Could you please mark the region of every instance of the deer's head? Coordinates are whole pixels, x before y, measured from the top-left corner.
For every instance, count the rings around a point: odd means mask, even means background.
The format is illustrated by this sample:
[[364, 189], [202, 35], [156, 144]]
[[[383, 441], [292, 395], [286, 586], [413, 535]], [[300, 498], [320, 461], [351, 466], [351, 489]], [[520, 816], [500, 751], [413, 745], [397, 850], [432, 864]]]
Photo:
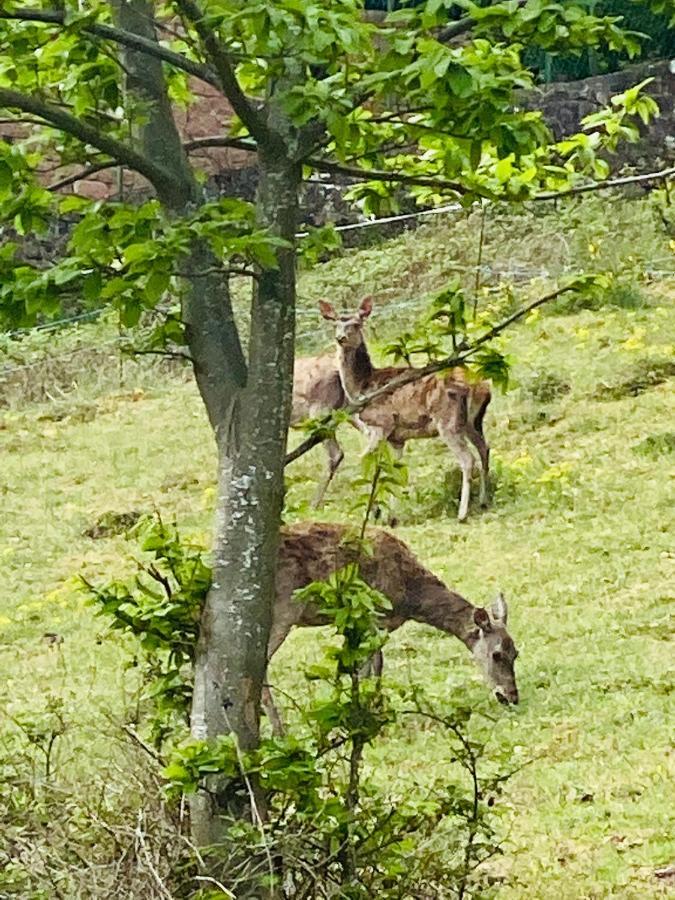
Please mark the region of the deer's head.
[[504, 596], [500, 593], [489, 611], [483, 608], [475, 608], [473, 618], [476, 629], [471, 635], [471, 650], [487, 681], [499, 702], [505, 704], [517, 704], [519, 699], [515, 676], [514, 665], [518, 652], [513, 641], [506, 628], [508, 608]]
[[342, 347], [355, 349], [363, 342], [362, 329], [364, 321], [372, 313], [372, 297], [366, 297], [362, 301], [356, 312], [352, 314], [338, 315], [333, 306], [325, 301], [319, 301], [319, 308], [323, 318], [335, 323], [335, 338], [338, 344]]

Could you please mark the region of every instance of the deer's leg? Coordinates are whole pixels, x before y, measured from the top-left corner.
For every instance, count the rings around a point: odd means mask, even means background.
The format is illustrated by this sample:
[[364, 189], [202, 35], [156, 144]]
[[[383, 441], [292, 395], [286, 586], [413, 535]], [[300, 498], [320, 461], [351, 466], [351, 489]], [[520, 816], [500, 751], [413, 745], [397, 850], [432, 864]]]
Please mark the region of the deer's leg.
[[[261, 695], [261, 704], [272, 727], [273, 734], [276, 736], [283, 736], [285, 732], [283, 721], [275, 705], [269, 684], [265, 683], [262, 688]], [[269, 669], [269, 663], [273, 656], [285, 639], [289, 631], [291, 626], [285, 627], [276, 627], [273, 625], [269, 640], [267, 658]]]
[[467, 518], [470, 496], [470, 483], [473, 467], [473, 456], [467, 444], [464, 432], [459, 433], [448, 427], [439, 425], [439, 435], [456, 456], [462, 471], [462, 483], [458, 515], [458, 519], [461, 523]]
[[488, 486], [489, 488], [489, 447], [482, 433], [471, 423], [467, 423], [466, 430], [467, 436], [476, 449], [478, 453], [480, 461], [480, 477], [479, 500], [480, 504], [484, 507], [488, 505], [489, 501]]
[[363, 452], [362, 457], [375, 450], [381, 441], [385, 439], [386, 433], [385, 429], [380, 427], [364, 426], [364, 432], [369, 440], [365, 450]]
[[319, 508], [322, 504], [325, 493], [331, 481], [344, 458], [344, 454], [338, 442], [334, 438], [330, 438], [325, 441], [325, 447], [328, 459], [328, 469], [327, 474], [319, 485], [316, 492], [311, 505], [315, 509]]
[[275, 705], [269, 685], [263, 685], [261, 696], [261, 704], [272, 727], [273, 734], [278, 737], [284, 736], [285, 732], [283, 721]]

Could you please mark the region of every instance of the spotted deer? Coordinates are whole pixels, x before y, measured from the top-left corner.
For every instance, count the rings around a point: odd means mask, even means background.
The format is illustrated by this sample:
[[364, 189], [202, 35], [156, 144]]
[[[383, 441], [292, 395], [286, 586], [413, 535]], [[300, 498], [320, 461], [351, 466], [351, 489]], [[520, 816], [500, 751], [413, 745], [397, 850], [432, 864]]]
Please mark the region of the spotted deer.
[[[476, 606], [449, 588], [418, 561], [405, 543], [384, 530], [372, 528], [367, 534], [371, 552], [359, 554], [354, 543], [350, 543], [348, 527], [344, 525], [306, 522], [282, 528], [276, 578], [276, 594], [268, 650], [268, 659], [272, 658], [293, 627], [327, 625], [329, 621], [311, 601], [298, 602], [293, 593], [314, 581], [322, 580], [349, 563], [359, 561], [362, 580], [389, 598], [392, 608], [381, 611], [380, 626], [391, 633], [410, 620], [427, 624], [459, 639], [469, 650], [499, 702], [503, 704], [517, 704], [519, 699], [514, 669], [517, 650], [507, 630], [507, 605], [501, 593], [488, 610]], [[280, 724], [272, 703], [270, 691], [264, 693], [265, 706], [273, 723]], [[381, 671], [381, 657], [375, 671]]]
[[[462, 369], [456, 368], [449, 374], [427, 375], [393, 390], [368, 405], [355, 416], [355, 422], [368, 437], [368, 449], [372, 449], [383, 439], [401, 453], [407, 440], [439, 436], [456, 456], [462, 471], [462, 483], [458, 515], [459, 522], [467, 517], [470, 495], [470, 483], [474, 461], [468, 441], [477, 449], [480, 462], [480, 502], [484, 507], [488, 503], [489, 448], [483, 433], [483, 419], [492, 394], [487, 382], [468, 383]], [[338, 315], [330, 303], [319, 301], [321, 316], [334, 323], [337, 347], [337, 365], [346, 398], [351, 402], [385, 385], [397, 376], [410, 370], [402, 367], [375, 368], [372, 364], [363, 333], [363, 324], [372, 311], [372, 298], [364, 298], [355, 314]]]
[[[345, 396], [333, 354], [304, 357], [295, 359], [291, 420], [291, 426], [297, 426], [301, 421], [322, 416], [345, 405]], [[320, 507], [327, 489], [344, 457], [341, 446], [335, 438], [328, 438], [324, 443], [327, 456], [327, 473], [319, 483], [312, 502], [314, 508]]]

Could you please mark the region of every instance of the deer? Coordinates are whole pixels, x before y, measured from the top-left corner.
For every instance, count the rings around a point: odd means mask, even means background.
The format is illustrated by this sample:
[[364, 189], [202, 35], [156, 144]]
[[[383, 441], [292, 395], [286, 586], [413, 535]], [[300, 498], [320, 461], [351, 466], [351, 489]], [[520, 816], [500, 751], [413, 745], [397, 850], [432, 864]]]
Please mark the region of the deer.
[[[358, 542], [350, 542], [348, 525], [304, 522], [282, 528], [276, 573], [275, 596], [267, 655], [268, 663], [282, 644], [293, 627], [309, 627], [330, 624], [329, 620], [311, 600], [294, 600], [294, 592], [313, 582], [323, 580], [350, 563], [359, 562], [361, 579], [388, 598], [392, 608], [382, 610], [378, 622], [382, 629], [391, 633], [409, 621], [415, 621], [432, 626], [459, 639], [469, 650], [498, 701], [506, 705], [519, 703], [514, 665], [518, 652], [507, 628], [508, 605], [501, 592], [488, 610], [477, 606], [449, 588], [419, 562], [405, 543], [384, 529], [368, 529], [369, 553], [360, 552]], [[268, 685], [263, 692], [263, 704], [276, 732], [282, 728]], [[376, 676], [382, 673], [382, 656], [378, 653], [373, 662]]]
[[[291, 419], [291, 426], [296, 426], [304, 420], [324, 415], [345, 405], [345, 395], [333, 355], [323, 355], [295, 359]], [[344, 457], [342, 449], [335, 437], [329, 437], [324, 442], [327, 458], [327, 473], [319, 483], [312, 502], [312, 507], [316, 509], [321, 506], [326, 491]]]
[[[456, 456], [462, 471], [462, 483], [457, 520], [463, 522], [468, 515], [471, 476], [475, 462], [467, 441], [478, 451], [480, 466], [479, 502], [483, 507], [488, 504], [489, 449], [483, 430], [484, 416], [491, 399], [491, 391], [488, 382], [468, 383], [462, 368], [456, 368], [449, 374], [434, 374], [423, 377], [395, 389], [374, 401], [354, 416], [355, 423], [368, 437], [367, 452], [385, 439], [400, 455], [407, 440], [439, 436]], [[402, 367], [375, 368], [372, 364], [363, 333], [363, 325], [372, 312], [372, 298], [366, 296], [354, 314], [338, 315], [331, 304], [323, 300], [318, 303], [323, 318], [334, 323], [337, 346], [337, 367], [347, 401], [353, 402], [386, 384], [409, 369]]]

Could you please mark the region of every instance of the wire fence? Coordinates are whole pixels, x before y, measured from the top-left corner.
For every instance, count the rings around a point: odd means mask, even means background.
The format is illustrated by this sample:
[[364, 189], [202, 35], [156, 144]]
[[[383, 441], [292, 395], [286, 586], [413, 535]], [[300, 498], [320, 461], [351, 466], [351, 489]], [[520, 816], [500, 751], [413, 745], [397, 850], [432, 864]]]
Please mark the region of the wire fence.
[[[543, 267], [511, 266], [507, 268], [483, 264], [479, 265], [454, 265], [452, 271], [477, 274], [481, 280], [496, 276], [511, 281], [531, 280], [535, 278], [550, 278], [557, 274]], [[454, 203], [440, 207], [373, 219], [334, 227], [334, 231], [341, 232], [363, 229], [457, 212], [463, 209], [460, 204]], [[41, 367], [49, 362], [75, 356], [84, 352], [127, 343], [127, 338], [121, 334], [94, 347], [85, 345], [25, 363], [0, 367], [0, 380], [4, 380], [13, 374]], [[34, 333], [55, 331], [71, 325], [95, 321], [107, 310], [102, 308], [88, 311], [34, 326], [3, 333], [2, 337], [11, 338], [20, 337]], [[385, 312], [388, 317], [402, 311], [406, 311], [418, 304], [419, 298], [415, 297], [387, 304]], [[675, 277], [675, 270], [655, 269], [645, 273], [649, 278], [668, 280]], [[296, 332], [296, 340], [303, 341], [316, 335], [316, 327]], [[309, 311], [298, 310], [298, 322], [314, 314]], [[297, 239], [308, 237], [311, 232], [303, 231], [296, 234]]]

